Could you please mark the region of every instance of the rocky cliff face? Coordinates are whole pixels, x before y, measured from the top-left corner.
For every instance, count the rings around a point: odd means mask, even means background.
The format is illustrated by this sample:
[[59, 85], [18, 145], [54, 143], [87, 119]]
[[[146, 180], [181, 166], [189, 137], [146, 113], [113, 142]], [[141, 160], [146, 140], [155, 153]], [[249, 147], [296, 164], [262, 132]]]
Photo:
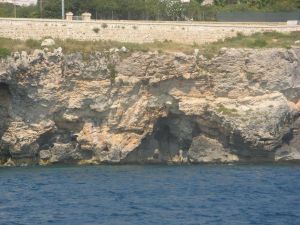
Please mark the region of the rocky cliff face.
[[113, 163], [219, 163], [258, 161], [296, 161], [300, 159], [300, 49], [294, 48], [289, 50], [277, 49], [260, 50], [232, 49], [222, 49], [219, 55], [209, 60], [200, 55], [169, 54], [149, 53], [134, 53], [130, 56], [115, 49], [105, 52], [93, 54], [86, 60], [79, 54], [63, 55], [60, 48], [51, 53], [37, 50], [31, 56], [24, 53], [15, 53], [13, 57], [2, 61], [0, 67], [0, 164], [7, 165], [68, 163], [86, 164]]

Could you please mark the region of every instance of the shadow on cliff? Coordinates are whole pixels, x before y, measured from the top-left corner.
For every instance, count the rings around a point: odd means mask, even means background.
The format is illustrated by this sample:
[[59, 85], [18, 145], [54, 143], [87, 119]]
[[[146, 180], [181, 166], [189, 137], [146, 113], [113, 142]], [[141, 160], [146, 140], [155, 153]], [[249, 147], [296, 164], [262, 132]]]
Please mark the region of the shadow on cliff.
[[[144, 138], [140, 146], [132, 152], [128, 154], [124, 160], [121, 161], [124, 163], [153, 163], [182, 162], [182, 160], [189, 160], [189, 154], [191, 147], [195, 140], [197, 141], [197, 137], [204, 136], [212, 140], [216, 140], [219, 145], [214, 145], [214, 143], [206, 142], [204, 138], [204, 143], [200, 142], [195, 142], [194, 147], [200, 155], [213, 155], [218, 146], [222, 146], [222, 151], [217, 153], [235, 153], [239, 158], [240, 162], [267, 162], [274, 161], [275, 154], [275, 149], [268, 151], [262, 148], [264, 146], [258, 146], [258, 148], [251, 148], [251, 143], [244, 141], [242, 136], [237, 132], [230, 133], [220, 126], [212, 121], [202, 120], [196, 117], [179, 114], [169, 114], [167, 117], [158, 119], [154, 126], [153, 132]], [[293, 138], [289, 135], [283, 137], [283, 142], [288, 142]], [[208, 144], [207, 151], [203, 151], [203, 146], [206, 146]]]
[[155, 124], [153, 132], [144, 139], [139, 147], [134, 151], [128, 154], [126, 158], [122, 161], [125, 163], [164, 163], [170, 161], [175, 157], [181, 157], [185, 155], [189, 149], [192, 143], [194, 137], [199, 135], [200, 131], [198, 127], [192, 118], [179, 115], [170, 114], [168, 117], [163, 118], [159, 118]]
[[[2, 137], [9, 125], [10, 116], [9, 113], [11, 105], [11, 94], [9, 88], [9, 86], [5, 83], [0, 83], [0, 145], [1, 143]], [[8, 149], [1, 149], [1, 144], [0, 146], [0, 162], [2, 158], [3, 159], [5, 160], [5, 159], [10, 157], [10, 153], [9, 153]]]

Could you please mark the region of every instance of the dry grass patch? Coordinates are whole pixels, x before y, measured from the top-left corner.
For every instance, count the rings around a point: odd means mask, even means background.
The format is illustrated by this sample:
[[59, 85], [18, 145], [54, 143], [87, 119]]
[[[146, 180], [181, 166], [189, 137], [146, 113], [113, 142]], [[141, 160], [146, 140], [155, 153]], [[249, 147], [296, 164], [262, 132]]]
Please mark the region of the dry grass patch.
[[297, 32], [286, 33], [272, 32], [256, 33], [252, 35], [248, 36], [238, 33], [236, 37], [231, 38], [227, 38], [224, 40], [220, 40], [216, 42], [208, 44], [204, 46], [200, 46], [200, 48], [206, 57], [211, 57], [218, 53], [220, 49], [224, 47], [231, 48], [252, 48], [256, 49], [267, 48], [290, 48], [294, 45], [297, 40], [300, 40], [300, 31], [295, 31]]
[[[154, 41], [153, 43], [145, 43], [141, 44], [137, 43], [126, 43], [114, 41], [107, 41], [103, 40], [97, 41], [81, 41], [68, 39], [66, 40], [55, 40], [56, 44], [52, 48], [62, 47], [65, 54], [80, 52], [85, 55], [87, 55], [96, 51], [101, 51], [108, 50], [111, 48], [118, 48], [125, 47], [131, 52], [140, 51], [145, 52], [149, 51], [170, 52], [182, 52], [190, 55], [196, 48], [200, 49], [200, 53], [210, 58], [217, 54], [222, 47], [233, 48], [289, 48], [296, 43], [295, 42], [300, 40], [300, 32], [283, 33], [273, 32], [266, 32], [264, 33], [256, 33], [250, 36], [246, 36], [240, 33], [238, 33], [236, 37], [230, 38], [207, 44], [199, 45], [195, 43], [192, 45], [175, 43], [171, 41], [166, 40], [162, 42], [158, 41]], [[41, 41], [33, 40], [31, 39], [26, 41], [14, 40], [6, 38], [0, 38], [0, 57], [5, 57], [15, 51], [24, 51], [31, 52], [35, 49], [40, 48]]]

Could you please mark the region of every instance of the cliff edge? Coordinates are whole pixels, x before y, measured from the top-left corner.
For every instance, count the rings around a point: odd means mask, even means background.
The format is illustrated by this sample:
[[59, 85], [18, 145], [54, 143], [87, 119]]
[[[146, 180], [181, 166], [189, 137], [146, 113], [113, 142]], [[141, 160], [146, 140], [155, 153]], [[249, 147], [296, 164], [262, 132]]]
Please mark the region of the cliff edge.
[[196, 50], [194, 55], [187, 55], [180, 53], [169, 54], [154, 52], [136, 52], [130, 55], [117, 49], [92, 54], [85, 58], [80, 53], [64, 55], [60, 48], [50, 52], [38, 50], [29, 55], [25, 52], [18, 53], [0, 62], [0, 165], [14, 165], [68, 163], [83, 164], [120, 163], [216, 163], [251, 162], [300, 161], [300, 48], [284, 49], [224, 49], [212, 59], [203, 58]]

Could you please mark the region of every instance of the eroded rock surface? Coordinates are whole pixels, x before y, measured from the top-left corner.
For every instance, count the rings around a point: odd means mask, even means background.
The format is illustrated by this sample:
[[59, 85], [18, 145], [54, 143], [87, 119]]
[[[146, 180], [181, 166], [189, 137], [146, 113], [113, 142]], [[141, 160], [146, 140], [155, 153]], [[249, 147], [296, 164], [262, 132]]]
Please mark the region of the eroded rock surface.
[[63, 55], [60, 48], [51, 53], [37, 50], [29, 56], [26, 52], [18, 53], [0, 63], [0, 164], [13, 165], [21, 165], [31, 163], [45, 164], [62, 163], [92, 164], [107, 163], [222, 163], [256, 161], [300, 161], [299, 125], [300, 105], [300, 49], [294, 48], [289, 50], [279, 49], [254, 50], [240, 49], [222, 49], [219, 55], [209, 60], [200, 55], [145, 53], [136, 52], [131, 55], [121, 51], [110, 51], [93, 54], [86, 60], [79, 54]]

